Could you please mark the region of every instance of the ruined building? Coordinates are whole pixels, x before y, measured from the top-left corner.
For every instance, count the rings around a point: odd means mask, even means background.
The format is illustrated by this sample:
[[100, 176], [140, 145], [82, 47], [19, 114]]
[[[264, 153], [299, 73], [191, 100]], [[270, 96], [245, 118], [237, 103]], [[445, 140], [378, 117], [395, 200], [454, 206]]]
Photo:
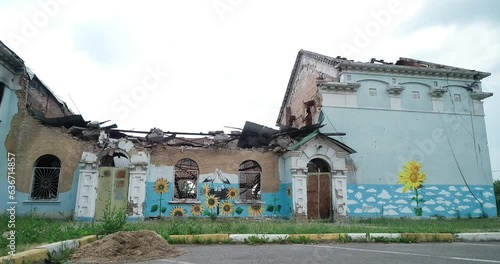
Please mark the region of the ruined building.
[[[480, 80], [490, 74], [403, 58], [393, 64], [373, 59], [367, 63], [353, 62], [341, 57], [333, 58], [306, 51], [300, 51], [292, 72], [275, 129], [248, 122], [242, 129], [226, 134], [222, 131], [211, 131], [204, 133], [181, 133], [154, 128], [149, 131], [126, 131], [106, 122], [90, 122], [75, 114], [33, 73], [26, 67], [22, 59], [0, 42], [0, 152], [3, 157], [15, 156], [15, 172], [8, 177], [4, 173], [14, 170], [6, 157], [0, 160], [0, 171], [6, 176], [0, 177], [0, 208], [4, 212], [15, 200], [17, 214], [35, 213], [46, 217], [69, 218], [86, 221], [101, 220], [106, 203], [125, 210], [129, 218], [143, 219], [190, 216], [307, 218], [312, 219], [340, 219], [348, 217], [409, 216], [417, 215], [450, 217], [496, 215], [482, 104], [482, 100], [492, 95], [481, 91]], [[412, 169], [411, 164], [418, 164], [417, 176], [406, 185], [397, 180], [404, 165]], [[15, 186], [15, 198], [8, 194], [8, 186]], [[420, 196], [412, 200], [417, 191]]]

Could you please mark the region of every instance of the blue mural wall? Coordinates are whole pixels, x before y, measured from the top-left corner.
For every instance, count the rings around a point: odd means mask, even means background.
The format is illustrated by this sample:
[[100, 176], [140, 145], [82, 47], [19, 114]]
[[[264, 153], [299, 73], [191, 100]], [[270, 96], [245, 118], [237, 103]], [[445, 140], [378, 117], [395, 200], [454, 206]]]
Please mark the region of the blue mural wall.
[[172, 217], [174, 216], [183, 217], [273, 217], [288, 218], [292, 214], [291, 183], [284, 183], [280, 184], [279, 189], [276, 193], [261, 193], [261, 200], [253, 203], [247, 203], [239, 200], [239, 194], [238, 175], [225, 173], [221, 172], [221, 174], [229, 183], [216, 179], [214, 181], [206, 180], [214, 177], [215, 174], [203, 174], [199, 176], [197, 190], [197, 199], [185, 202], [179, 201], [174, 201], [173, 197], [174, 187], [174, 168], [169, 166], [161, 166], [149, 165], [148, 174], [146, 184], [146, 199], [144, 211], [144, 217]]
[[[480, 216], [496, 217], [496, 209], [494, 192], [491, 185], [469, 185], [470, 189], [464, 185], [425, 185], [418, 189], [419, 195], [419, 199], [425, 200], [418, 205], [422, 208], [422, 217], [430, 217], [439, 216], [451, 218], [482, 217]], [[352, 184], [347, 184], [348, 200], [348, 217], [408, 217], [415, 216], [414, 211], [416, 204], [414, 199], [415, 193], [411, 190], [403, 193], [403, 185]]]

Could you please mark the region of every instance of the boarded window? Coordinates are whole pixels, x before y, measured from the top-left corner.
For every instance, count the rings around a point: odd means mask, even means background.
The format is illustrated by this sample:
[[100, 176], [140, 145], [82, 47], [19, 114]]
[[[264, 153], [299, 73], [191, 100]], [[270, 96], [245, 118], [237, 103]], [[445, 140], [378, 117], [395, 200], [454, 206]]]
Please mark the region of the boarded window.
[[197, 199], [197, 184], [199, 173], [199, 168], [196, 162], [190, 159], [180, 159], [175, 166], [175, 175], [174, 186], [175, 184], [174, 193], [174, 200], [185, 199]]
[[51, 155], [44, 155], [37, 159], [34, 166], [33, 171], [32, 188], [31, 192], [30, 199], [35, 200], [57, 200], [58, 196], [58, 191], [60, 176], [61, 163], [59, 159], [55, 156]]
[[239, 192], [240, 200], [242, 201], [261, 200], [261, 169], [260, 165], [256, 162], [252, 160], [247, 160], [240, 164], [239, 169]]

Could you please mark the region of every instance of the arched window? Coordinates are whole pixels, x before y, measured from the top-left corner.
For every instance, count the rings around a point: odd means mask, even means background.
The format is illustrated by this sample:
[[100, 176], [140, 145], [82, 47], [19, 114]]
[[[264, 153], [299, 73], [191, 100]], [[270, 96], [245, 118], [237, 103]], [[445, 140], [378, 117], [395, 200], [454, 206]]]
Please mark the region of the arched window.
[[109, 167], [124, 168], [129, 167], [129, 160], [127, 156], [124, 154], [119, 152], [115, 152], [107, 154], [101, 157], [100, 162], [100, 167]]
[[257, 200], [261, 200], [261, 169], [260, 165], [256, 162], [252, 160], [247, 160], [240, 164], [239, 169], [239, 196], [241, 201]]
[[174, 199], [197, 199], [197, 184], [199, 172], [199, 168], [196, 162], [190, 159], [180, 159], [175, 166], [174, 195]]
[[58, 196], [58, 191], [60, 175], [61, 162], [56, 156], [50, 155], [44, 155], [37, 159], [34, 165], [33, 172], [32, 187], [31, 192], [30, 199], [35, 200], [57, 200]]
[[322, 159], [318, 158], [314, 158], [316, 159], [312, 159], [307, 165], [308, 169], [308, 172], [330, 172], [330, 168], [328, 163]]

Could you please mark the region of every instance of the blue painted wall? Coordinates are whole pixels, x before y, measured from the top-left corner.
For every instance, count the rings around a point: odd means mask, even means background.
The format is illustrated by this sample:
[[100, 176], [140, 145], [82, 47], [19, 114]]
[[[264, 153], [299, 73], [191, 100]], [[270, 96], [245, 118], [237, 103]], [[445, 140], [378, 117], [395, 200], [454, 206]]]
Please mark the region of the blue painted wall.
[[[7, 203], [8, 201], [7, 188], [8, 184], [7, 179], [7, 160], [8, 150], [6, 149], [5, 142], [8, 134], [10, 130], [11, 122], [13, 117], [18, 111], [17, 105], [18, 103], [18, 99], [14, 91], [11, 90], [5, 86], [2, 101], [0, 104], [0, 157], [0, 170], [1, 174], [0, 181], [0, 186], [3, 190], [0, 190], [0, 209], [3, 214], [8, 207]], [[16, 201], [18, 198], [16, 195]]]

